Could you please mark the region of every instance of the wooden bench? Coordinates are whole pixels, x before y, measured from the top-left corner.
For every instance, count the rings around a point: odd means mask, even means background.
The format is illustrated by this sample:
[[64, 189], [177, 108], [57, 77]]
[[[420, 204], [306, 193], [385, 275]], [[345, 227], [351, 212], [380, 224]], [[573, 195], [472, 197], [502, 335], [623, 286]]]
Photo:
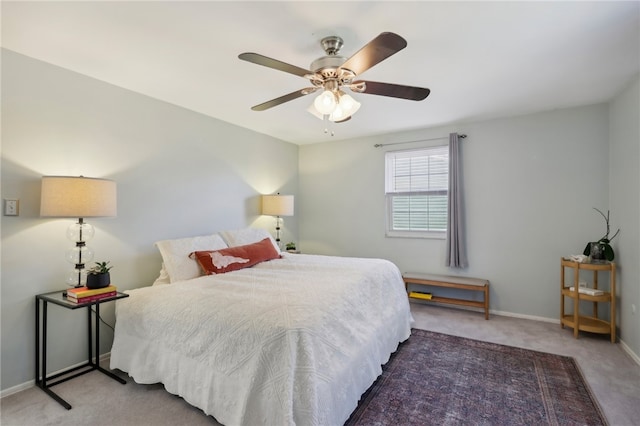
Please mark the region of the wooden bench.
[[[480, 308], [484, 309], [485, 319], [489, 320], [489, 281], [485, 279], [457, 276], [453, 276], [430, 274], [422, 273], [408, 272], [403, 274], [404, 284], [408, 292], [408, 285], [413, 284], [437, 287], [441, 287], [481, 292], [485, 293], [482, 301], [445, 297], [433, 295], [429, 301], [437, 303], [459, 305]], [[419, 300], [424, 300], [420, 297]]]

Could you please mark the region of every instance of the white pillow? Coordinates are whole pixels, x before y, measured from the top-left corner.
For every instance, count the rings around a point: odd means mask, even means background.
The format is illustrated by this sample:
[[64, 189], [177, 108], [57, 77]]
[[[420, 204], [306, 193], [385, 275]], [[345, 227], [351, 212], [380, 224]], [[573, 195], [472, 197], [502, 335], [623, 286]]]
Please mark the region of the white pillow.
[[281, 251], [275, 240], [267, 230], [260, 228], [243, 228], [245, 229], [223, 231], [219, 233], [226, 242], [229, 247], [233, 247], [243, 245], [259, 242], [265, 238], [269, 238], [279, 254]]
[[154, 282], [152, 285], [159, 285], [170, 284], [170, 278], [163, 263], [158, 277]]
[[159, 241], [155, 243], [159, 250], [162, 256], [165, 269], [169, 276], [169, 280], [172, 284], [177, 281], [192, 279], [202, 275], [200, 267], [194, 259], [189, 258], [189, 254], [195, 251], [212, 250], [218, 250], [228, 247], [219, 234], [210, 235]]

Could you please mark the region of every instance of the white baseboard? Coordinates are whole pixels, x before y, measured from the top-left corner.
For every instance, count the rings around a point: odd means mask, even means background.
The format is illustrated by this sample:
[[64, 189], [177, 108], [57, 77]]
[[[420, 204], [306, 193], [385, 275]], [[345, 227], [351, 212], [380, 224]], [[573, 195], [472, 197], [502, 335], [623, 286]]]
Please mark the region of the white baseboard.
[[14, 386], [10, 388], [3, 390], [0, 393], [0, 399], [33, 387], [35, 384], [35, 380], [28, 382]]
[[[533, 316], [517, 314], [512, 313], [508, 312], [496, 311], [490, 311], [492, 314], [510, 317], [513, 317], [526, 319], [545, 322], [557, 324], [561, 324], [560, 323], [559, 319]], [[621, 338], [619, 341], [621, 347], [630, 357], [636, 364], [640, 365], [640, 357], [636, 354], [633, 351]]]
[[[556, 324], [560, 324], [559, 319], [519, 314], [510, 312], [502, 311], [498, 311], [490, 309], [489, 312], [492, 315], [504, 316], [509, 317], [525, 319], [544, 322], [552, 323]], [[484, 313], [484, 309], [474, 307], [462, 306], [449, 306], [442, 304], [437, 305], [448, 309], [455, 309]], [[413, 299], [409, 302], [412, 303], [426, 305], [432, 304], [432, 302], [419, 300], [420, 299]]]
[[[35, 386], [35, 379], [30, 381], [20, 384], [4, 390], [0, 391], [0, 399], [4, 398], [11, 395], [28, 389]], [[48, 376], [54, 375], [71, 368], [77, 367], [86, 363], [85, 361], [79, 363], [65, 368], [55, 372], [50, 373]], [[110, 352], [100, 356], [100, 362], [110, 359]]]
[[640, 365], [640, 357], [632, 351], [630, 347], [622, 340], [620, 340], [620, 344], [623, 350], [639, 365]]
[[536, 321], [552, 323], [556, 324], [560, 324], [559, 319], [542, 317], [529, 315], [519, 314], [508, 312], [502, 311], [498, 311], [490, 310], [490, 313], [495, 315], [511, 317], [524, 319]]

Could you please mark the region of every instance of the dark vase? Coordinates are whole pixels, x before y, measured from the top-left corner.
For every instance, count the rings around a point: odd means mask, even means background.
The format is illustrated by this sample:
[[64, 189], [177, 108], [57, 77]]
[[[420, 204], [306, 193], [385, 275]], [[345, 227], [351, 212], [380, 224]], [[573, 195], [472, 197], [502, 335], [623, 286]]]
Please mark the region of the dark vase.
[[605, 249], [604, 245], [598, 242], [592, 242], [591, 244], [591, 248], [590, 252], [591, 260], [595, 262], [603, 262], [606, 260], [605, 255]]
[[86, 286], [91, 289], [95, 289], [107, 287], [110, 283], [110, 275], [107, 271], [107, 273], [95, 274], [87, 274], [87, 281]]

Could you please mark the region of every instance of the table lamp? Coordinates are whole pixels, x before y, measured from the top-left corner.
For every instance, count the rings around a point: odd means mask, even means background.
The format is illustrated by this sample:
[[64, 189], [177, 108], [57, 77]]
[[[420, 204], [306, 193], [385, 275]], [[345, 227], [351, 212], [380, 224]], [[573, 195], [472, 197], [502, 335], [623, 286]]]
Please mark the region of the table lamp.
[[86, 245], [86, 241], [90, 240], [95, 232], [93, 226], [84, 222], [84, 218], [101, 217], [115, 217], [117, 213], [116, 183], [112, 180], [95, 178], [63, 176], [42, 176], [40, 217], [78, 218], [78, 222], [70, 226], [67, 231], [67, 236], [70, 240], [75, 241], [75, 247], [67, 251], [66, 260], [75, 265], [74, 269], [67, 275], [66, 284], [79, 287], [86, 285], [87, 271], [84, 264], [93, 260], [93, 250]]
[[294, 195], [280, 195], [279, 193], [275, 195], [262, 195], [262, 214], [267, 215], [276, 216], [276, 242], [282, 250], [280, 239], [280, 232], [282, 225], [282, 220], [281, 216], [292, 216], [294, 213]]

